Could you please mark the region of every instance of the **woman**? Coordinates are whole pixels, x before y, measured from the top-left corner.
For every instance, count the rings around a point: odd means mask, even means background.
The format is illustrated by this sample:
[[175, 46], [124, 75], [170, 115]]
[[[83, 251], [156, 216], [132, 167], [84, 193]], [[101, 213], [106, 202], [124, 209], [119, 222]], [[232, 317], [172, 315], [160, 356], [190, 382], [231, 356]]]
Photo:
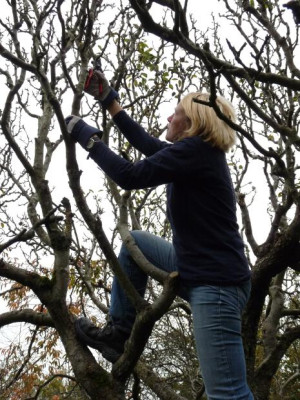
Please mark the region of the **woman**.
[[[139, 231], [132, 232], [134, 239], [146, 258], [156, 266], [170, 272], [178, 269], [181, 283], [181, 294], [189, 303], [192, 310], [197, 352], [208, 399], [221, 400], [254, 399], [247, 385], [244, 354], [241, 333], [241, 314], [249, 296], [250, 286], [250, 273], [236, 219], [236, 206], [235, 195], [224, 153], [235, 143], [235, 132], [223, 121], [219, 119], [211, 107], [197, 103], [193, 99], [209, 101], [209, 93], [191, 93], [184, 97], [168, 120], [167, 140], [172, 143], [163, 142], [151, 136], [128, 116], [116, 100], [117, 94], [110, 86], [102, 73], [95, 71], [85, 90], [96, 98], [108, 110], [117, 126], [131, 144], [145, 155], [145, 159], [133, 164], [115, 154], [96, 135], [97, 131], [79, 118], [70, 116], [66, 120], [68, 131], [74, 139], [90, 152], [90, 157], [123, 189], [137, 189], [167, 184], [167, 214], [173, 233], [173, 244], [147, 232]], [[80, 318], [76, 323], [76, 331], [81, 342], [99, 350], [108, 360], [115, 362], [121, 354], [135, 318], [135, 311], [115, 277], [111, 294], [110, 321], [103, 329], [99, 329], [86, 318]], [[147, 277], [135, 263], [123, 244], [119, 257], [120, 264], [141, 295], [145, 292]], [[235, 117], [232, 105], [219, 96], [216, 101], [222, 113], [234, 121]]]

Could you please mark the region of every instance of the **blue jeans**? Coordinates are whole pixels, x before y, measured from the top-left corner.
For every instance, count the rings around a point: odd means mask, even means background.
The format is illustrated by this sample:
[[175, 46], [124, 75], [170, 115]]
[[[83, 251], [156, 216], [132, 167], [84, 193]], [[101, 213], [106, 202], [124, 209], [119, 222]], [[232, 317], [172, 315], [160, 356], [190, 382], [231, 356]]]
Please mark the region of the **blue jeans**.
[[[241, 332], [241, 314], [249, 296], [250, 288], [250, 281], [237, 286], [224, 286], [202, 285], [194, 287], [183, 287], [180, 291], [180, 296], [189, 302], [192, 311], [196, 346], [201, 372], [205, 385], [206, 393], [209, 400], [254, 400], [247, 383], [245, 361]], [[176, 258], [173, 245], [164, 239], [143, 231], [133, 231], [132, 234], [138, 246], [146, 258], [157, 267], [169, 272], [176, 270]], [[113, 282], [111, 297], [110, 315], [115, 324], [119, 324], [130, 330], [135, 318], [135, 310], [119, 284], [116, 277]], [[119, 256], [119, 260], [122, 267], [139, 293], [143, 296], [145, 292], [147, 281], [147, 276], [135, 263], [123, 244]]]

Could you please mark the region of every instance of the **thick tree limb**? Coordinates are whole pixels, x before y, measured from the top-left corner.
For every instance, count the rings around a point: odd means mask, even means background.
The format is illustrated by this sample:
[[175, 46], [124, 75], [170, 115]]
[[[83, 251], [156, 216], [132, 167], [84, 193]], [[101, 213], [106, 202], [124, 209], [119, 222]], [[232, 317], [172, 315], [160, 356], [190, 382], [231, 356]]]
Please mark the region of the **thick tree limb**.
[[13, 323], [20, 322], [29, 323], [37, 326], [41, 326], [54, 327], [54, 323], [50, 315], [47, 312], [46, 314], [33, 311], [32, 309], [23, 309], [21, 310], [12, 311], [0, 314], [0, 328], [6, 325]]
[[16, 281], [22, 284], [22, 285], [30, 287], [35, 293], [37, 293], [41, 300], [45, 295], [49, 294], [49, 290], [51, 290], [53, 284], [48, 278], [40, 276], [40, 275], [34, 272], [31, 272], [21, 268], [18, 268], [11, 264], [6, 262], [2, 259], [0, 259], [0, 276], [8, 278]]

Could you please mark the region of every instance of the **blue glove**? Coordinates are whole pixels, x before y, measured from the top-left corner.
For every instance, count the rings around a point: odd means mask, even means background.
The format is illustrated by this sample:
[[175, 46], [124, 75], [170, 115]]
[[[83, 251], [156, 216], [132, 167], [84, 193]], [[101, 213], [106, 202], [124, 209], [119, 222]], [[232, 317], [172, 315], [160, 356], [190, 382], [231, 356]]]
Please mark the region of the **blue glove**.
[[96, 135], [100, 138], [102, 137], [103, 131], [102, 131], [87, 124], [86, 124], [80, 117], [71, 115], [64, 119], [67, 126], [67, 130], [70, 135], [74, 141], [79, 143], [84, 149], [88, 149], [86, 148], [88, 142], [91, 137]]
[[103, 73], [97, 70], [91, 69], [89, 72], [85, 82], [84, 91], [92, 96], [101, 103], [102, 107], [105, 109], [112, 103], [114, 99], [118, 98], [118, 93], [110, 86], [108, 81]]

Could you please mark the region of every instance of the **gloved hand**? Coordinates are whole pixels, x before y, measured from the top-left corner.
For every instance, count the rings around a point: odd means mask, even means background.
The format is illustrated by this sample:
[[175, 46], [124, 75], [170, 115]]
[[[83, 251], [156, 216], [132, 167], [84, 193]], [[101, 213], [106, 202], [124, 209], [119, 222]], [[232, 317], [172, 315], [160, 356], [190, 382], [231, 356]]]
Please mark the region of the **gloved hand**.
[[101, 103], [102, 107], [106, 109], [112, 102], [112, 101], [118, 97], [118, 93], [112, 88], [110, 86], [108, 81], [103, 73], [92, 68], [89, 72], [85, 82], [84, 91], [92, 96]]
[[74, 141], [79, 143], [84, 149], [88, 149], [87, 148], [86, 146], [89, 140], [92, 136], [97, 135], [100, 139], [103, 133], [102, 131], [96, 128], [92, 127], [84, 122], [80, 117], [71, 115], [64, 119], [67, 126], [67, 130], [70, 135]]

